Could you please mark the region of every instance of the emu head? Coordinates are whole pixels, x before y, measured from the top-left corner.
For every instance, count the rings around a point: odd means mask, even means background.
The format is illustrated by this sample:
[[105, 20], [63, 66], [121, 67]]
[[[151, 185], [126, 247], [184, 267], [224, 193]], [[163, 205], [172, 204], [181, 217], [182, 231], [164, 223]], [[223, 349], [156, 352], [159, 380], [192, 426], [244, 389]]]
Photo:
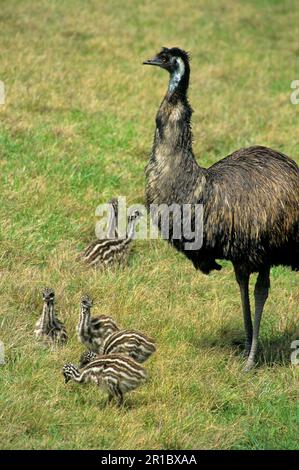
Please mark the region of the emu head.
[[97, 354], [93, 352], [88, 350], [89, 351], [85, 351], [81, 354], [79, 366], [80, 368], [84, 367], [91, 362], [97, 358]]
[[138, 221], [143, 215], [143, 214], [140, 210], [134, 209], [128, 214], [127, 223], [127, 234], [130, 239], [134, 234], [135, 230], [135, 227]]
[[128, 216], [128, 224], [134, 222], [132, 221], [136, 221], [143, 216], [142, 212], [140, 210], [133, 210]]
[[44, 302], [48, 304], [53, 303], [55, 298], [55, 293], [53, 289], [48, 287], [46, 287], [42, 290], [42, 294]]
[[87, 295], [83, 295], [81, 298], [81, 306], [84, 312], [89, 312], [90, 308], [93, 306], [93, 302], [91, 298]]
[[151, 59], [147, 60], [142, 63], [145, 65], [154, 65], [166, 70], [170, 73], [170, 78], [169, 91], [171, 92], [178, 88], [179, 84], [183, 85], [186, 90], [189, 83], [190, 68], [189, 63], [190, 58], [187, 52], [177, 47], [169, 48], [163, 47], [161, 51], [155, 56]]
[[70, 363], [68, 363], [63, 366], [62, 371], [65, 381], [65, 383], [67, 383], [71, 380], [80, 375], [79, 371], [78, 371], [77, 367]]

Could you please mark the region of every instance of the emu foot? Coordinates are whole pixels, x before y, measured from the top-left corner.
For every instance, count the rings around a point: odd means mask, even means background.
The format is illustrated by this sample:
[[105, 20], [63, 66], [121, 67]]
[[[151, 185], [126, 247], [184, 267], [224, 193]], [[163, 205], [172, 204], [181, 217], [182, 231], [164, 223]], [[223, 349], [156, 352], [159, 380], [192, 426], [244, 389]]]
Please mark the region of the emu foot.
[[124, 406], [124, 401], [119, 400], [117, 399], [113, 399], [116, 397], [112, 397], [112, 398], [107, 400], [107, 406], [112, 407], [110, 408], [115, 408], [115, 407], [119, 408], [123, 408]]
[[254, 359], [253, 359], [249, 357], [247, 360], [247, 361], [243, 369], [243, 372], [248, 372], [254, 368], [255, 367], [255, 363]]
[[107, 402], [108, 406], [113, 406], [113, 398], [114, 398], [112, 394], [110, 394], [109, 393]]
[[[254, 346], [251, 345], [250, 353], [247, 356], [247, 361], [243, 370], [245, 371], [243, 372], [247, 372], [256, 366], [256, 361], [258, 350], [259, 349], [256, 345]], [[248, 344], [248, 341], [246, 341], [246, 344]], [[245, 350], [247, 349], [246, 347]]]

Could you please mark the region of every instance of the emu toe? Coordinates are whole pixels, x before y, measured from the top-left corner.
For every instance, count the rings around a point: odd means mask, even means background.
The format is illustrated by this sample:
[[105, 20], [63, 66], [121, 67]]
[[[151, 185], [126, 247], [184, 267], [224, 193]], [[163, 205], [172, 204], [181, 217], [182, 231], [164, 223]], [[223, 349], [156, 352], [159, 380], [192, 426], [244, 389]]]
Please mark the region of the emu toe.
[[255, 366], [255, 361], [251, 359], [248, 359], [243, 369], [243, 372], [248, 372], [254, 368]]

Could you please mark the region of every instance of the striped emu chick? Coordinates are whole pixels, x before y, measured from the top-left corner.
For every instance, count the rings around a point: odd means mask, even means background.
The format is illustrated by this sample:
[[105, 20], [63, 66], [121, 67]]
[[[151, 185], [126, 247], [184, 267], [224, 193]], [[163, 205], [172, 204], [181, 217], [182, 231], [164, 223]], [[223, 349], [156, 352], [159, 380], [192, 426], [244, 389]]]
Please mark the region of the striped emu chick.
[[[130, 357], [139, 363], [145, 362], [156, 350], [156, 348], [154, 340], [135, 330], [122, 330], [114, 333], [107, 337], [100, 352], [102, 355], [118, 354], [122, 354]], [[84, 366], [97, 358], [97, 355], [91, 351], [86, 351], [81, 355], [80, 362], [80, 367], [84, 367]]]
[[55, 311], [55, 291], [51, 288], [45, 288], [42, 292], [43, 300], [44, 304], [42, 314], [40, 318], [36, 324], [35, 330], [35, 334], [37, 338], [42, 340], [46, 343], [62, 344], [66, 343], [68, 338], [64, 324], [57, 318]]
[[77, 329], [80, 342], [86, 346], [90, 350], [96, 353], [99, 353], [103, 345], [105, 339], [110, 335], [115, 332], [119, 330], [118, 326], [112, 318], [108, 316], [102, 315], [95, 317], [91, 317], [91, 308], [93, 304], [92, 300], [89, 296], [85, 295], [81, 298], [81, 304], [79, 321]]
[[137, 220], [141, 217], [141, 213], [136, 210], [129, 215], [127, 221], [127, 228], [125, 236], [122, 238], [118, 232], [116, 221], [118, 217], [118, 210], [117, 201], [111, 200], [110, 202], [112, 206], [107, 237], [102, 239], [98, 239], [92, 242], [85, 250], [80, 257], [84, 263], [97, 268], [102, 268], [116, 266], [123, 266], [127, 264], [132, 245]]
[[144, 368], [130, 358], [121, 355], [114, 354], [107, 356], [100, 356], [94, 361], [88, 364], [85, 368], [80, 371], [77, 367], [72, 364], [65, 364], [62, 371], [65, 378], [65, 382], [72, 380], [82, 384], [91, 382], [95, 383], [100, 387], [108, 391], [108, 398], [109, 402], [114, 398], [116, 398], [118, 405], [122, 405], [124, 394], [135, 389], [144, 383], [146, 379], [146, 372]]

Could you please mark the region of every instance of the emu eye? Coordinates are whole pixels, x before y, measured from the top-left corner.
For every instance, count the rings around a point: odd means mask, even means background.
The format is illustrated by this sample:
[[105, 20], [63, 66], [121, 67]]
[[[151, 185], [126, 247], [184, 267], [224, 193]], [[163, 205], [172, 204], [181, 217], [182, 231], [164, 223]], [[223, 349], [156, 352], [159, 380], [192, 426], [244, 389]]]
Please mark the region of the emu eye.
[[168, 61], [167, 57], [164, 56], [162, 59], [163, 64], [164, 63], [167, 63]]

